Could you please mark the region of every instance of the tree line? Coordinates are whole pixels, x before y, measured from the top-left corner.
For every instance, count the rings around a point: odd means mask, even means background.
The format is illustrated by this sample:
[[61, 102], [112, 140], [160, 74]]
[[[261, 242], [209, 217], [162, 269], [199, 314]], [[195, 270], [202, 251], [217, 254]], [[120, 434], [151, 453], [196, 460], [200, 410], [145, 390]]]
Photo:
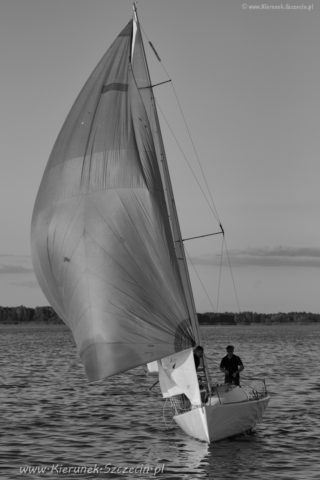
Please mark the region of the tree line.
[[222, 313], [216, 313], [208, 312], [210, 313], [198, 314], [199, 323], [203, 325], [225, 325], [248, 324], [261, 324], [284, 323], [311, 323], [320, 321], [320, 314], [301, 312], [279, 313], [272, 313], [268, 314], [264, 313], [249, 312], [231, 313], [226, 312]]
[[[263, 313], [249, 312], [234, 313], [230, 312], [218, 313], [209, 312], [207, 313], [198, 313], [198, 320], [201, 325], [225, 325], [248, 324], [296, 323], [307, 323], [320, 321], [320, 314], [301, 312], [279, 313], [273, 313], [267, 314]], [[0, 307], [0, 323], [7, 324], [30, 323], [30, 322], [52, 324], [62, 324], [63, 322], [55, 312], [53, 308], [49, 306], [45, 306], [33, 308], [21, 305], [16, 307]]]

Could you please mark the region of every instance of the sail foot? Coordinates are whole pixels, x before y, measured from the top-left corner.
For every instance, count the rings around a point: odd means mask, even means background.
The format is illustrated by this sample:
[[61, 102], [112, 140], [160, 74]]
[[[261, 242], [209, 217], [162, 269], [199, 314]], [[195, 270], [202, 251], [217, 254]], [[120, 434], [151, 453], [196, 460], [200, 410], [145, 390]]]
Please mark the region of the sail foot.
[[[135, 367], [145, 364], [146, 360], [151, 361], [160, 356], [160, 352], [157, 353], [157, 346], [149, 344], [142, 344], [139, 350], [128, 344], [121, 343], [95, 342], [88, 345], [80, 351], [80, 356], [85, 368], [86, 375], [91, 382], [100, 380], [107, 377], [124, 372]], [[167, 349], [169, 353], [172, 348], [169, 344]], [[158, 350], [164, 351], [164, 345]]]
[[89, 381], [96, 381], [101, 379], [130, 369], [133, 365], [137, 366], [143, 363], [143, 359], [141, 359], [139, 354], [133, 350], [130, 346], [117, 343], [112, 344], [108, 343], [93, 343], [85, 348], [80, 354], [81, 359], [84, 365], [87, 377], [88, 377]]

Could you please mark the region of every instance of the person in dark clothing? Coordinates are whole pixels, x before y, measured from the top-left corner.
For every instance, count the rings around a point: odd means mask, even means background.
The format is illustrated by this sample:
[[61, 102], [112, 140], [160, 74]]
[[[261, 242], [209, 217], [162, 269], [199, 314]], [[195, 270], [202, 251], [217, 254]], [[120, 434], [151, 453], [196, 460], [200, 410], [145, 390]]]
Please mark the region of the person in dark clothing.
[[200, 366], [203, 367], [201, 359], [203, 358], [203, 347], [199, 346], [197, 346], [194, 350], [194, 357], [195, 367], [197, 371]]
[[207, 381], [204, 368], [204, 363], [203, 358], [204, 354], [204, 350], [202, 346], [198, 345], [193, 351], [195, 367], [197, 375], [199, 386], [201, 398], [202, 403], [206, 403], [208, 399], [208, 388]]
[[226, 347], [227, 352], [226, 356], [222, 358], [220, 365], [220, 369], [225, 375], [225, 383], [237, 385], [240, 386], [240, 373], [244, 368], [243, 364], [239, 356], [234, 355], [234, 348], [231, 344]]

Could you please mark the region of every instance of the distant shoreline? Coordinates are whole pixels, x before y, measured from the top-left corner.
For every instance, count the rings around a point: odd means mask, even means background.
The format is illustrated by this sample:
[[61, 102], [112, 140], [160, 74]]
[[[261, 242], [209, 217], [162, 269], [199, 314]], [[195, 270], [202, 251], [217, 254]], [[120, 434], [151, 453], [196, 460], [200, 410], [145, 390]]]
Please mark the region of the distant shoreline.
[[[198, 313], [199, 325], [232, 325], [269, 324], [292, 323], [304, 324], [302, 323], [315, 323], [320, 322], [320, 314], [302, 312], [276, 313], [265, 314], [253, 312], [248, 312], [234, 313], [230, 312], [218, 313], [209, 312], [205, 313]], [[38, 324], [65, 325], [64, 323], [50, 306], [45, 306], [33, 308], [22, 306], [13, 307], [0, 307], [0, 325], [9, 324]]]
[[210, 313], [198, 314], [199, 325], [239, 325], [262, 324], [273, 324], [292, 323], [303, 324], [320, 322], [320, 314], [302, 312], [278, 313], [272, 313], [268, 314], [252, 312], [231, 313], [227, 312], [221, 313]]

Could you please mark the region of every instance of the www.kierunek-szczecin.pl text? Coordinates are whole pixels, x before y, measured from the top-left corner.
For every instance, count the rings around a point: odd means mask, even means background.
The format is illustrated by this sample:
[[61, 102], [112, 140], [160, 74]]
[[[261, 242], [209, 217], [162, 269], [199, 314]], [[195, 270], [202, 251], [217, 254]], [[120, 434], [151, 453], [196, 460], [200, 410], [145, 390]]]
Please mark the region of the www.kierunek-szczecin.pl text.
[[126, 465], [115, 465], [109, 464], [101, 465], [97, 464], [89, 465], [74, 465], [53, 464], [49, 465], [28, 465], [20, 467], [19, 472], [26, 475], [34, 474], [37, 475], [61, 475], [74, 474], [72, 475], [95, 474], [100, 475], [109, 473], [125, 475], [144, 475], [146, 474], [156, 476], [164, 473], [164, 464], [148, 465], [150, 464]]

